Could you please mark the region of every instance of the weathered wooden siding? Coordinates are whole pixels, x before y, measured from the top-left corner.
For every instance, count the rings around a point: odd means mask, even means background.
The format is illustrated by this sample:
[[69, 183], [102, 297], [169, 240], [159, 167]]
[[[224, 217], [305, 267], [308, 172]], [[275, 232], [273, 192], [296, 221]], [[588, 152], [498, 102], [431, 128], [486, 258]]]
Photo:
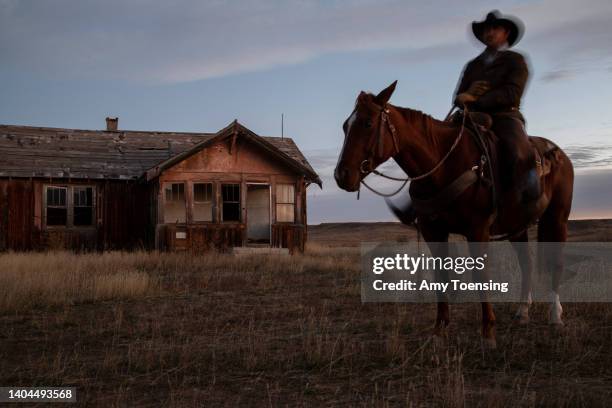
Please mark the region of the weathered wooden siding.
[[104, 181], [100, 186], [100, 191], [98, 195], [99, 210], [98, 239], [100, 249], [123, 249], [148, 248], [153, 246], [154, 229], [151, 217], [151, 207], [153, 200], [153, 190], [150, 185], [141, 183]]
[[35, 219], [34, 208], [34, 182], [31, 180], [11, 179], [0, 180], [0, 250], [10, 249], [15, 250], [24, 250], [32, 248], [37, 244], [38, 232], [34, 224]]
[[[241, 223], [233, 224], [182, 225], [171, 224], [160, 226], [160, 232], [164, 235], [162, 250], [179, 251], [187, 250], [197, 252], [204, 252], [213, 249], [224, 251], [232, 247], [244, 245], [246, 230], [246, 225]], [[271, 247], [288, 248], [291, 253], [304, 251], [306, 227], [304, 225], [277, 223], [272, 225]]]
[[[0, 250], [25, 250], [50, 248], [85, 249], [130, 249], [138, 247], [148, 248], [153, 246], [153, 224], [150, 217], [151, 195], [151, 186], [142, 183], [121, 181], [71, 181], [63, 179], [0, 179]], [[92, 226], [77, 227], [45, 226], [43, 197], [45, 185], [85, 185], [95, 187], [94, 221]]]
[[205, 252], [214, 248], [218, 250], [223, 251], [235, 246], [241, 246], [245, 238], [246, 225], [239, 223], [232, 224], [217, 224], [195, 225], [176, 225], [170, 224], [161, 226], [160, 230], [164, 236], [163, 245], [161, 249], [166, 250], [177, 251], [188, 250], [196, 252]]
[[288, 248], [291, 253], [297, 251], [304, 252], [306, 226], [299, 224], [284, 224], [278, 223], [272, 225], [272, 246], [275, 247]]
[[[246, 225], [248, 217], [246, 201], [247, 185], [251, 183], [263, 183], [269, 185], [271, 194], [270, 207], [271, 233], [270, 246], [289, 248], [292, 253], [294, 250], [303, 251], [306, 237], [306, 188], [303, 176], [295, 174], [285, 166], [272, 158], [255, 146], [242, 142], [239, 138], [234, 146], [228, 139], [205, 148], [163, 172], [158, 179], [158, 189], [157, 231], [156, 240], [158, 248], [173, 250], [208, 248], [212, 247], [221, 248], [236, 246], [243, 246], [247, 244]], [[165, 224], [163, 211], [165, 199], [163, 193], [164, 185], [171, 182], [181, 182], [185, 183], [186, 209], [186, 222], [182, 224]], [[209, 182], [213, 184], [213, 221], [205, 223], [194, 223], [191, 191], [195, 182]], [[225, 183], [240, 183], [241, 195], [241, 223], [222, 223], [221, 187]], [[295, 185], [295, 219], [293, 223], [276, 223], [276, 186], [281, 182]], [[186, 231], [186, 237], [179, 239], [174, 238], [176, 231]], [[202, 244], [208, 240], [211, 244]]]

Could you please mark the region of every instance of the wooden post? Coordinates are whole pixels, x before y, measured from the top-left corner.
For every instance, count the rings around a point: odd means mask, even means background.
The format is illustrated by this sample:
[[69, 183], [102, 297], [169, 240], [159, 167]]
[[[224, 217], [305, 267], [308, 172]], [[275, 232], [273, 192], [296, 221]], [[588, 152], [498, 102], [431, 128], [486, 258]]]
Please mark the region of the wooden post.
[[307, 213], [307, 188], [306, 184], [302, 181], [302, 186], [303, 186], [302, 190], [301, 199], [303, 203], [302, 213], [304, 229], [303, 230], [303, 244], [305, 249], [308, 234]]
[[247, 186], [244, 174], [242, 172], [241, 176], [240, 189], [240, 199], [241, 217], [240, 222], [244, 225], [244, 229], [242, 229], [241, 236], [242, 236], [241, 243], [242, 246], [246, 246], [248, 240], [247, 237], [247, 227], [246, 229], [248, 215], [246, 210], [247, 206]]
[[164, 220], [164, 204], [165, 200], [164, 195], [164, 188], [162, 180], [159, 177], [156, 182], [157, 186], [157, 211], [155, 223], [155, 247], [159, 250], [163, 245], [163, 241], [165, 240], [163, 224]]
[[186, 210], [186, 224], [193, 224], [193, 184], [192, 180], [187, 180], [184, 182], [185, 186], [185, 190]]

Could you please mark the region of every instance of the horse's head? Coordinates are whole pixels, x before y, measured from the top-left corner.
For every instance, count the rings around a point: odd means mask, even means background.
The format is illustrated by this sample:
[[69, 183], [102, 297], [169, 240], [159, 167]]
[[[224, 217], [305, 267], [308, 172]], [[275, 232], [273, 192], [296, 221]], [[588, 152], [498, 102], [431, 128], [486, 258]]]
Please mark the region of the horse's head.
[[343, 147], [334, 174], [335, 179], [339, 187], [350, 192], [358, 190], [360, 182], [373, 169], [393, 156], [397, 147], [391, 135], [387, 135], [390, 124], [384, 122], [388, 120], [387, 103], [394, 91], [397, 80], [376, 96], [362, 91], [357, 98], [354, 109], [343, 125], [345, 137]]

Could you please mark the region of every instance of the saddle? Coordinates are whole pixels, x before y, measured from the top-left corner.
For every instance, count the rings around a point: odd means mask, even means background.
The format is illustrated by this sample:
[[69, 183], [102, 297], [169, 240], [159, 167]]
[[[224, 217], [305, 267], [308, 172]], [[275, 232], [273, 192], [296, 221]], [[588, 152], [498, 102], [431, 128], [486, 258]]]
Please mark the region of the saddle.
[[[529, 141], [533, 147], [536, 167], [539, 177], [543, 177], [551, 172], [551, 161], [549, 157], [550, 153], [558, 149], [557, 145], [543, 138], [535, 136], [529, 136]], [[467, 112], [469, 116], [466, 121], [466, 127], [475, 133], [482, 135], [484, 139], [483, 141], [487, 149], [491, 150], [497, 139], [491, 129], [493, 122], [491, 115], [483, 112], [470, 112]], [[448, 119], [453, 123], [461, 125], [463, 119], [463, 111], [457, 111]]]

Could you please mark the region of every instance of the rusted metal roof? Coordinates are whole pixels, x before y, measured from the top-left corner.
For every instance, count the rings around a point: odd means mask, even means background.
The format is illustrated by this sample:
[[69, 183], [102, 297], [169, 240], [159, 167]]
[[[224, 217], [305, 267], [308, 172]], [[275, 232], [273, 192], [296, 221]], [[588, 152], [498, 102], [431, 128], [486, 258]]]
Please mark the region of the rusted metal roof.
[[252, 141], [257, 142], [305, 176], [307, 181], [315, 182], [320, 185], [321, 180], [291, 138], [261, 137], [236, 122], [216, 133], [192, 133], [141, 131], [106, 131], [8, 125], [0, 125], [0, 177], [53, 177], [81, 179], [137, 179], [147, 176], [147, 172], [173, 160], [186, 157], [208, 144], [207, 142], [224, 136], [231, 129], [239, 126], [240, 131]]

